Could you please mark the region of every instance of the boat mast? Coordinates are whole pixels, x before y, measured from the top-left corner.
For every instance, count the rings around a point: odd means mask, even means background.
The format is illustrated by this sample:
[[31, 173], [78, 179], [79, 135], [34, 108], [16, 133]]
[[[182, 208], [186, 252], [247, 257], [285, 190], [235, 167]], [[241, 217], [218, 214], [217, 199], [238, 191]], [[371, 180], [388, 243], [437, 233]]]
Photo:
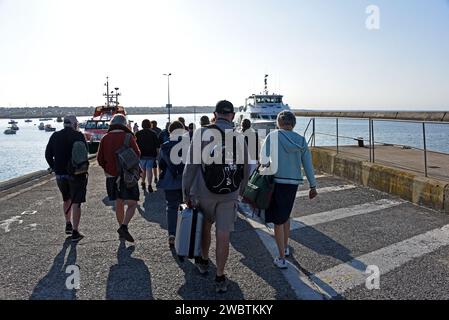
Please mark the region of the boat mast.
[[106, 81], [105, 85], [107, 88], [106, 92], [107, 93], [103, 94], [106, 98], [107, 101], [106, 106], [107, 107], [109, 108], [110, 106], [109, 88], [109, 78], [107, 75], [107, 83]]
[[117, 86], [115, 89], [115, 106], [118, 107], [119, 105], [118, 97], [122, 95], [119, 93], [119, 89]]
[[268, 79], [269, 75], [267, 74], [265, 75], [264, 84], [265, 84], [264, 89], [264, 94], [267, 95], [269, 94], [268, 89]]

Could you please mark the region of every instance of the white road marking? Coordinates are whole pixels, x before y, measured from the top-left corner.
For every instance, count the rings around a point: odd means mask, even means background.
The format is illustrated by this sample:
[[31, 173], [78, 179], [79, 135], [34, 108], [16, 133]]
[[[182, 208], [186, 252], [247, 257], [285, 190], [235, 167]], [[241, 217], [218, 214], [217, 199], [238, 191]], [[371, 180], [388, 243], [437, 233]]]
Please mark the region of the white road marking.
[[11, 230], [11, 225], [15, 222], [16, 222], [20, 225], [23, 224], [23, 216], [30, 215], [34, 215], [38, 212], [36, 211], [25, 211], [20, 214], [20, 215], [12, 217], [6, 220], [2, 221], [0, 221], [0, 228], [1, 228], [6, 232], [4, 233], [9, 233]]
[[[320, 224], [334, 221], [350, 217], [367, 214], [398, 206], [407, 202], [403, 200], [382, 199], [380, 200], [350, 207], [342, 208], [301, 217], [291, 219], [291, 229], [292, 231], [303, 228]], [[273, 235], [273, 225], [270, 223], [266, 225], [256, 216], [253, 217], [252, 213], [247, 205], [244, 206], [240, 205], [241, 210], [245, 215], [251, 225], [256, 229], [262, 229], [266, 230]]]
[[[425, 233], [356, 258], [350, 261], [316, 274], [307, 276], [295, 266], [289, 263], [289, 269], [281, 271], [287, 280], [299, 299], [326, 299], [336, 297], [347, 291], [365, 283], [368, 276], [365, 272], [368, 266], [373, 265], [379, 267], [381, 274], [387, 273], [414, 259], [449, 245], [449, 225]], [[396, 206], [407, 202], [399, 200], [385, 200], [375, 201], [379, 205], [373, 208], [373, 203], [357, 206], [358, 209], [345, 213], [343, 208], [302, 218], [312, 225], [362, 214], [374, 212]], [[252, 218], [250, 213], [244, 211], [244, 216], [248, 222], [255, 230], [261, 240], [273, 258], [277, 257], [278, 251], [276, 244], [272, 236], [273, 232], [256, 217]], [[300, 227], [307, 226], [301, 222], [297, 222]], [[333, 211], [335, 215], [334, 220], [331, 216]], [[350, 208], [355, 209], [356, 206]]]
[[0, 228], [4, 229], [5, 233], [9, 233], [11, 231], [10, 227], [12, 223], [17, 222], [18, 224], [22, 224], [23, 222], [23, 220], [21, 220], [21, 216], [15, 216], [11, 218], [3, 221], [0, 221]]
[[[324, 300], [327, 295], [325, 291], [323, 291], [307, 278], [308, 277], [304, 274], [292, 264], [288, 262], [289, 268], [281, 271], [284, 276], [288, 282], [298, 298], [308, 300]], [[262, 230], [265, 226], [253, 220], [249, 222], [255, 227], [255, 230], [257, 234], [268, 251], [271, 255], [273, 259], [277, 257], [278, 250], [275, 242], [271, 235], [263, 230]], [[275, 268], [274, 264], [273, 266], [266, 266], [269, 267]]]
[[26, 215], [34, 215], [38, 212], [36, 211], [24, 211], [22, 214], [21, 212], [21, 216]]
[[32, 224], [27, 225], [29, 226], [24, 227], [24, 230], [36, 231], [37, 229], [38, 224], [36, 223]]
[[[347, 290], [365, 283], [367, 278], [366, 269], [368, 265], [375, 265], [379, 267], [382, 274], [392, 270], [415, 258], [431, 252], [441, 247], [449, 244], [449, 225], [439, 229], [437, 229], [357, 258], [349, 262], [314, 275], [307, 275], [289, 262], [289, 269], [281, 271], [299, 299], [314, 300], [328, 299], [339, 296]], [[296, 218], [292, 220], [292, 230], [303, 228], [346, 218], [380, 211], [407, 203], [403, 200], [382, 199], [377, 201]], [[253, 218], [248, 206], [241, 206], [241, 210], [249, 224], [253, 227], [264, 245], [273, 258], [278, 257], [278, 249], [272, 236], [274, 231], [267, 227], [257, 216]], [[325, 188], [329, 192], [352, 189], [351, 185], [346, 186]]]
[[[317, 191], [319, 195], [322, 194], [328, 193], [341, 191], [350, 190], [357, 188], [357, 187], [358, 186], [350, 184], [352, 185], [346, 185], [334, 186], [330, 187], [318, 188]], [[298, 191], [296, 196], [299, 197], [304, 197], [309, 195], [309, 190], [304, 190], [302, 191]]]
[[370, 253], [363, 255], [352, 260], [316, 274], [311, 278], [315, 282], [325, 283], [332, 288], [332, 292], [327, 292], [333, 297], [346, 291], [365, 283], [367, 276], [365, 272], [367, 265], [374, 265], [379, 267], [381, 274], [387, 273], [395, 269], [412, 260], [435, 251], [441, 247], [449, 245], [449, 225], [446, 225], [441, 228], [435, 229]]
[[309, 226], [314, 226], [319, 224], [326, 223], [350, 217], [367, 214], [390, 208], [398, 206], [407, 202], [400, 200], [383, 199], [377, 201], [366, 203], [359, 205], [355, 205], [350, 207], [342, 208], [301, 217], [293, 218], [291, 222], [291, 230], [295, 230]]

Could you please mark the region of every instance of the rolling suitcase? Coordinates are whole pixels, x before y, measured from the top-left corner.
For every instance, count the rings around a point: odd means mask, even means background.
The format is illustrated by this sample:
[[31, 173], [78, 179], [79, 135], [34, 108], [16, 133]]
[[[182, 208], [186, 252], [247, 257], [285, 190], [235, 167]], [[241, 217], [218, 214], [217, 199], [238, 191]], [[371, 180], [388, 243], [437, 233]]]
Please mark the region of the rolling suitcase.
[[197, 209], [191, 209], [184, 206], [180, 208], [180, 212], [178, 213], [176, 237], [175, 242], [175, 249], [178, 256], [182, 261], [185, 258], [193, 259], [201, 256], [201, 246], [202, 228], [204, 219], [204, 215]]

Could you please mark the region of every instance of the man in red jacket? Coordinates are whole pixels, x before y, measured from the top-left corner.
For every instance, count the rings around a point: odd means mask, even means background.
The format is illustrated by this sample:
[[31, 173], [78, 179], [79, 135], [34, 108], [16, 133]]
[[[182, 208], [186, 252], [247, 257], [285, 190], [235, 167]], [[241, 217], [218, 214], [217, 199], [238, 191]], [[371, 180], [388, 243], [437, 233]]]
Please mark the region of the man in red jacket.
[[[116, 216], [120, 227], [117, 231], [121, 240], [126, 240], [130, 242], [135, 242], [128, 230], [128, 225], [135, 213], [139, 199], [139, 189], [137, 183], [135, 187], [127, 188], [124, 184], [123, 179], [119, 179], [119, 183], [117, 183], [119, 175], [119, 171], [117, 165], [117, 159], [116, 152], [125, 144], [125, 138], [128, 134], [132, 135], [129, 146], [135, 151], [138, 157], [140, 157], [140, 151], [133, 134], [127, 126], [127, 121], [124, 115], [116, 114], [111, 121], [109, 131], [103, 138], [100, 144], [97, 156], [97, 160], [100, 166], [104, 169], [106, 176], [106, 184], [108, 196], [111, 201], [116, 201]], [[128, 207], [125, 214], [125, 202]]]

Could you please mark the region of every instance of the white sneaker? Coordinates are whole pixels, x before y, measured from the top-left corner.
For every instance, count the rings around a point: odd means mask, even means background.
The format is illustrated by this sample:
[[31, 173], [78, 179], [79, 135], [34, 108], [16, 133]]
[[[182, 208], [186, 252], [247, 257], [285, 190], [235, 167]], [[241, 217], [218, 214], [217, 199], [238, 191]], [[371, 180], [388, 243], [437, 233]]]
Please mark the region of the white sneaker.
[[288, 267], [287, 263], [286, 263], [285, 259], [281, 258], [275, 258], [273, 262], [275, 266], [281, 269], [287, 269]]
[[284, 253], [285, 257], [290, 257], [290, 249], [288, 246], [286, 249], [285, 247]]

